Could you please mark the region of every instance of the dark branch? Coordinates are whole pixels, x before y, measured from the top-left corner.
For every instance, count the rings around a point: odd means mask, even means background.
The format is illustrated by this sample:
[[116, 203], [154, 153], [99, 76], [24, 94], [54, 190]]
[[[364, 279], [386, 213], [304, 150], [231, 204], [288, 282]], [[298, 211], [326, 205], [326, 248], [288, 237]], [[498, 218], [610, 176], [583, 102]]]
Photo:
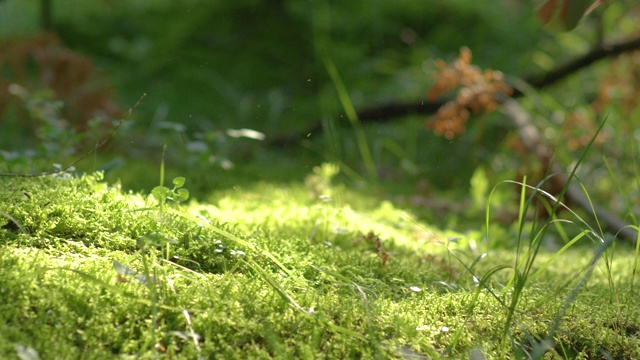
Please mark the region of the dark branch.
[[[523, 77], [524, 81], [533, 87], [539, 89], [545, 88], [585, 67], [604, 58], [614, 57], [629, 51], [640, 49], [640, 37], [620, 42], [597, 46], [586, 54], [545, 73]], [[393, 103], [358, 111], [358, 117], [361, 123], [371, 123], [386, 122], [391, 119], [405, 117], [409, 115], [429, 115], [435, 113], [445, 101], [430, 102], [424, 101], [409, 103]], [[322, 125], [319, 120], [303, 131], [278, 135], [269, 138], [264, 142], [268, 146], [279, 146], [295, 144], [309, 133], [314, 134], [322, 131]], [[522, 92], [516, 89], [511, 97], [516, 98], [522, 96]]]
[[640, 37], [622, 42], [608, 45], [601, 45], [596, 47], [586, 54], [554, 69], [546, 73], [525, 78], [525, 81], [535, 88], [543, 88], [550, 85], [563, 78], [599, 60], [610, 57], [614, 57], [626, 52], [640, 49]]
[[[407, 103], [403, 104], [393, 103], [373, 108], [365, 109], [358, 112], [358, 118], [361, 123], [368, 123], [385, 122], [390, 119], [408, 116], [418, 114], [431, 114], [436, 112], [440, 106], [444, 105], [444, 101], [434, 102], [429, 102], [425, 101], [420, 103]], [[268, 138], [264, 143], [268, 146], [276, 146], [293, 145], [309, 134], [316, 134], [322, 131], [323, 127], [321, 121], [317, 120], [311, 126], [307, 127], [304, 131], [280, 135]]]

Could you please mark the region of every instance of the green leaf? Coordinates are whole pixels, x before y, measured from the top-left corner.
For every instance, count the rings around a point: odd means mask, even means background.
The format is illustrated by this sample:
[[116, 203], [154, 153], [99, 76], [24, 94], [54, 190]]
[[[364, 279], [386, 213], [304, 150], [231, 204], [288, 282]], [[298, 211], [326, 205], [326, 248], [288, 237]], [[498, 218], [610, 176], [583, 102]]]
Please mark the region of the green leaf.
[[186, 189], [185, 189], [182, 188], [177, 190], [176, 195], [174, 199], [176, 201], [186, 201], [189, 197], [189, 191]]
[[176, 188], [180, 188], [184, 186], [185, 182], [186, 181], [184, 177], [177, 177], [173, 179], [173, 183]]
[[166, 187], [162, 186], [155, 186], [151, 192], [151, 193], [157, 201], [162, 202], [163, 202], [167, 199], [171, 192], [171, 190]]

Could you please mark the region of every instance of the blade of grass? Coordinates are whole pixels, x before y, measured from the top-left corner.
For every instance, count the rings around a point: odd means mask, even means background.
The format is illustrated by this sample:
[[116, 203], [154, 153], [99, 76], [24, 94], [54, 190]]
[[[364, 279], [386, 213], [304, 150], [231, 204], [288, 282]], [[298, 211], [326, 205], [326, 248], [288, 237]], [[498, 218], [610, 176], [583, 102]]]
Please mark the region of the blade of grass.
[[590, 278], [598, 262], [605, 252], [608, 246], [612, 243], [614, 238], [613, 237], [602, 241], [588, 266], [588, 269], [578, 283], [566, 298], [561, 308], [557, 313], [549, 333], [548, 338], [553, 338], [566, 312], [570, 307], [570, 306]]
[[29, 241], [29, 245], [32, 245], [31, 237], [24, 226], [21, 223], [21, 222], [16, 219], [11, 215], [1, 210], [0, 209], [0, 214], [16, 225], [21, 232], [28, 237]]
[[336, 325], [329, 320], [323, 319], [315, 315], [298, 304], [292, 296], [259, 266], [252, 262], [245, 262], [246, 264], [260, 275], [276, 292], [289, 306], [303, 314], [306, 317], [320, 322], [336, 333], [341, 333], [355, 338], [364, 342], [368, 342], [368, 339], [359, 333], [349, 329]]
[[[575, 174], [577, 170], [582, 163], [585, 159], [587, 154], [593, 145], [598, 135], [602, 130], [607, 121], [607, 117], [605, 117], [585, 148], [581, 154], [578, 160], [571, 171], [559, 196], [558, 195], [558, 201], [555, 202], [552, 214], [555, 214], [557, 210], [561, 203], [559, 199], [562, 199], [564, 195], [568, 190], [570, 185], [574, 178], [576, 178]], [[597, 222], [597, 214], [593, 208], [593, 204], [589, 198], [589, 203], [593, 212], [594, 216]], [[604, 242], [604, 238], [600, 237], [600, 241]], [[581, 183], [581, 187], [584, 189]], [[602, 232], [599, 233], [602, 234]]]
[[640, 227], [636, 226], [632, 227], [635, 228], [638, 234], [637, 236], [634, 260], [632, 272], [632, 276], [631, 280], [630, 285], [632, 292], [635, 288], [634, 285], [635, 281], [635, 277], [637, 270], [638, 264], [638, 260], [640, 256]]
[[283, 271], [300, 286], [306, 285], [306, 280], [295, 274], [277, 259], [272, 253], [238, 237], [224, 230], [210, 224], [206, 219], [202, 219], [188, 213], [171, 208], [167, 208], [166, 211], [178, 216], [182, 217], [208, 229], [235, 242], [252, 250], [270, 260], [279, 268]]
[[[583, 220], [579, 217], [577, 217], [589, 230], [588, 233], [585, 229], [584, 235], [593, 235], [599, 240], [600, 245], [588, 267], [588, 269], [564, 301], [562, 306], [556, 315], [553, 323], [550, 327], [549, 332], [546, 339], [553, 339], [565, 314], [588, 280], [591, 276], [596, 265], [599, 259], [605, 254], [606, 250], [614, 238], [605, 239], [602, 235], [602, 231], [598, 234], [594, 232], [592, 228]], [[557, 210], [560, 206], [566, 207], [560, 200], [568, 190], [578, 168], [585, 159], [587, 154], [593, 145], [598, 135], [602, 130], [606, 122], [607, 118], [605, 117], [577, 161], [569, 175], [561, 192], [553, 206], [552, 214], [556, 214]], [[588, 196], [587, 198], [593, 211], [593, 204]], [[594, 210], [593, 214], [597, 222], [597, 214]], [[540, 231], [545, 234], [547, 226]], [[581, 183], [582, 190], [586, 192]], [[577, 216], [574, 212], [569, 209], [575, 216]]]
[[310, 311], [306, 310], [296, 302], [294, 298], [279, 284], [270, 276], [265, 272], [263, 268], [252, 261], [243, 261], [247, 265], [263, 278], [276, 292], [289, 306], [309, 317], [314, 317]]
[[576, 235], [572, 240], [565, 245], [559, 250], [554, 253], [541, 267], [530, 276], [529, 276], [527, 280], [527, 284], [533, 280], [552, 263], [561, 255], [579, 240], [581, 239], [591, 231], [589, 230], [583, 230], [580, 234]]
[[[82, 278], [95, 285], [99, 286], [112, 292], [132, 299], [137, 303], [142, 304], [148, 306], [153, 306], [152, 301], [142, 298], [138, 297], [135, 295], [125, 291], [119, 287], [110, 284], [80, 270], [67, 268], [55, 268], [55, 269], [64, 271], [68, 271], [74, 273], [78, 275]], [[173, 311], [182, 311], [182, 309], [164, 305], [158, 304], [158, 308]]]
[[162, 150], [162, 154], [160, 168], [160, 181], [159, 186], [164, 186], [165, 172], [165, 154], [167, 145], [165, 143]]
[[[606, 117], [582, 153], [566, 180], [564, 185], [558, 197], [556, 198], [545, 192], [540, 189], [542, 184], [556, 174], [550, 174], [535, 187], [533, 192], [525, 204], [521, 195], [519, 219], [518, 240], [516, 259], [516, 264], [514, 274], [507, 287], [508, 288], [512, 287], [511, 298], [502, 334], [502, 356], [506, 356], [509, 343], [511, 323], [513, 318], [514, 312], [520, 301], [525, 287], [530, 281], [530, 274], [544, 238], [548, 229], [549, 221], [545, 224], [536, 232], [536, 215], [532, 224], [532, 230], [529, 236], [530, 240], [528, 249], [526, 253], [524, 268], [522, 272], [518, 271], [520, 265], [518, 264], [520, 244], [522, 238], [523, 222], [524, 214], [536, 194], [540, 193], [553, 200], [553, 204], [550, 214], [552, 220], [560, 206], [567, 207], [560, 201], [568, 190], [575, 176], [576, 171], [585, 159], [597, 136], [606, 122]], [[605, 242], [603, 236], [598, 236], [588, 224], [578, 217], [592, 232], [584, 234], [589, 234], [593, 233], [600, 241], [603, 245]], [[552, 339], [559, 324], [560, 319], [558, 316], [557, 321], [551, 328], [549, 338]], [[564, 307], [571, 303], [577, 294], [572, 294], [565, 302]], [[597, 221], [597, 214], [593, 208], [593, 204], [587, 195], [587, 200], [592, 209]], [[575, 292], [582, 288], [582, 284], [580, 282], [574, 289]], [[523, 193], [525, 189], [530, 186], [525, 183], [521, 183]], [[592, 268], [585, 275], [586, 278], [592, 274]], [[600, 228], [599, 221], [597, 226]], [[561, 311], [563, 314], [566, 309]], [[490, 222], [486, 220], [487, 225]]]
[[336, 89], [340, 101], [347, 117], [354, 131], [356, 137], [356, 141], [365, 167], [371, 180], [376, 180], [376, 171], [374, 162], [366, 138], [365, 134], [361, 126], [357, 113], [346, 88], [335, 65], [330, 57], [325, 54], [323, 57], [323, 62], [328, 73]]
[[408, 215], [401, 212], [399, 212], [400, 216], [416, 225], [431, 236], [439, 244], [444, 247], [448, 254], [452, 256], [455, 260], [463, 266], [468, 273], [478, 280], [478, 284], [480, 285], [488, 291], [492, 297], [494, 297], [503, 307], [508, 308], [507, 304], [505, 303], [503, 299], [496, 294], [481, 277], [477, 276], [471, 267], [463, 262], [462, 259], [431, 231], [423, 227]]
[[356, 136], [356, 140], [359, 151], [366, 170], [371, 181], [376, 181], [376, 170], [372, 155], [367, 142], [365, 134], [361, 126], [357, 113], [349, 95], [346, 87], [329, 53], [331, 42], [330, 32], [331, 26], [331, 14], [329, 1], [313, 1], [312, 16], [312, 25], [314, 46], [317, 57], [321, 60], [323, 65], [333, 84], [338, 96], [339, 100]]
[[363, 287], [353, 281], [342, 275], [338, 273], [327, 270], [315, 265], [311, 265], [311, 267], [321, 272], [340, 280], [345, 284], [352, 286], [356, 289], [362, 298], [364, 302], [367, 316], [367, 328], [371, 330], [370, 314], [370, 310], [368, 298], [367, 294]]

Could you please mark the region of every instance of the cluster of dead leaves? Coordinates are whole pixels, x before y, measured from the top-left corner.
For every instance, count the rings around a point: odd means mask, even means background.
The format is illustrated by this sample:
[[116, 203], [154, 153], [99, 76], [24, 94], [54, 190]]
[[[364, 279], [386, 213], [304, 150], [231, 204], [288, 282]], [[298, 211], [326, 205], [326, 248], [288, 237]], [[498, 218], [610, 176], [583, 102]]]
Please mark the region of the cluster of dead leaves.
[[504, 76], [501, 72], [489, 69], [483, 70], [477, 66], [471, 64], [472, 54], [468, 48], [464, 47], [460, 49], [460, 56], [451, 65], [441, 60], [437, 60], [438, 71], [436, 75], [436, 84], [427, 92], [427, 100], [432, 101], [455, 90], [455, 99], [446, 102], [428, 122], [426, 126], [438, 135], [450, 139], [465, 132], [465, 125], [471, 114], [486, 114], [496, 109], [499, 104], [498, 100], [500, 96], [510, 96], [514, 90], [504, 83]]

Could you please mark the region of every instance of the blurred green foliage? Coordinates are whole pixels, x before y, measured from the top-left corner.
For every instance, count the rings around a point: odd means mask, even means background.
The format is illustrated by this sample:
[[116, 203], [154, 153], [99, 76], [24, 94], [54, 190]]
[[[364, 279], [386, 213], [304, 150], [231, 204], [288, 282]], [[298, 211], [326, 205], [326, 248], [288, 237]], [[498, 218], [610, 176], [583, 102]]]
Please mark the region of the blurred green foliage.
[[[517, 75], [531, 66], [517, 59], [533, 49], [531, 45], [546, 37], [531, 15], [534, 9], [512, 0], [489, 6], [470, 1], [435, 1], [428, 4], [418, 1], [385, 2], [381, 1], [324, 2], [325, 11], [301, 0], [273, 1], [236, 1], [211, 1], [170, 2], [166, 1], [101, 1], [90, 4], [80, 1], [54, 1], [54, 26], [66, 45], [81, 52], [89, 54], [108, 71], [119, 91], [122, 102], [129, 103], [143, 92], [150, 93], [144, 107], [138, 109], [139, 117], [148, 123], [161, 105], [169, 107], [172, 120], [194, 125], [214, 123], [218, 126], [260, 125], [258, 130], [267, 131], [283, 130], [316, 119], [320, 110], [330, 114], [339, 109], [331, 84], [314, 51], [313, 10], [324, 12], [318, 22], [329, 31], [328, 47], [352, 94], [356, 106], [368, 106], [387, 101], [421, 99], [428, 87], [435, 57], [454, 57], [461, 46], [470, 46], [479, 62]], [[22, 19], [21, 23], [5, 24], [3, 36], [20, 32], [33, 32], [38, 19], [34, 2], [7, 1], [3, 5], [11, 15]]]
[[[279, 170], [287, 163], [305, 173], [322, 161], [341, 161], [356, 173], [363, 172], [354, 137], [342, 113], [341, 105], [318, 52], [322, 47], [334, 62], [357, 110], [384, 104], [420, 101], [433, 83], [436, 59], [453, 60], [462, 46], [472, 49], [474, 64], [504, 72], [509, 79], [545, 71], [589, 50], [603, 32], [609, 39], [630, 34], [637, 17], [627, 11], [634, 6], [631, 0], [618, 0], [599, 8], [570, 33], [548, 33], [536, 17], [537, 3], [514, 0], [502, 0], [489, 3], [466, 0], [403, 0], [309, 1], [299, 0], [183, 1], [147, 0], [134, 2], [119, 0], [88, 1], [53, 1], [54, 28], [65, 46], [88, 56], [109, 76], [121, 107], [128, 108], [143, 92], [149, 95], [134, 112], [129, 130], [120, 130], [121, 141], [110, 148], [130, 158], [158, 160], [161, 146], [169, 144], [169, 165], [203, 170], [213, 178], [224, 176], [202, 165], [220, 148], [225, 149], [222, 157], [244, 165], [255, 164], [263, 168], [259, 176], [284, 177]], [[484, 167], [489, 184], [513, 177], [521, 162], [506, 146], [508, 120], [499, 114], [473, 120], [464, 135], [451, 141], [439, 138], [423, 128], [424, 115], [364, 127], [380, 177], [387, 190], [405, 193], [424, 180], [437, 189], [469, 190], [470, 180], [479, 165]], [[529, 90], [522, 104], [536, 119], [563, 164], [570, 164], [578, 149], [567, 150], [563, 122], [575, 111], [591, 118], [589, 125], [578, 125], [588, 133], [602, 119], [604, 112], [594, 113], [590, 105], [599, 96], [598, 79], [609, 71], [608, 62], [598, 63], [543, 91]], [[7, 39], [38, 32], [38, 1], [6, 0], [0, 4], [0, 38]], [[246, 141], [218, 144], [219, 136], [229, 129], [256, 129], [269, 137], [306, 128], [317, 121], [323, 122], [324, 136], [315, 133], [286, 149], [259, 149], [260, 142]], [[618, 123], [634, 122], [612, 104], [606, 132], [621, 136], [626, 140], [604, 142], [605, 154], [614, 160], [633, 157], [624, 144], [632, 142], [634, 133]], [[585, 165], [584, 169], [601, 175], [604, 169], [596, 153], [594, 165]], [[599, 187], [610, 190], [613, 186], [607, 181]], [[632, 163], [627, 162], [626, 172], [633, 172]]]

